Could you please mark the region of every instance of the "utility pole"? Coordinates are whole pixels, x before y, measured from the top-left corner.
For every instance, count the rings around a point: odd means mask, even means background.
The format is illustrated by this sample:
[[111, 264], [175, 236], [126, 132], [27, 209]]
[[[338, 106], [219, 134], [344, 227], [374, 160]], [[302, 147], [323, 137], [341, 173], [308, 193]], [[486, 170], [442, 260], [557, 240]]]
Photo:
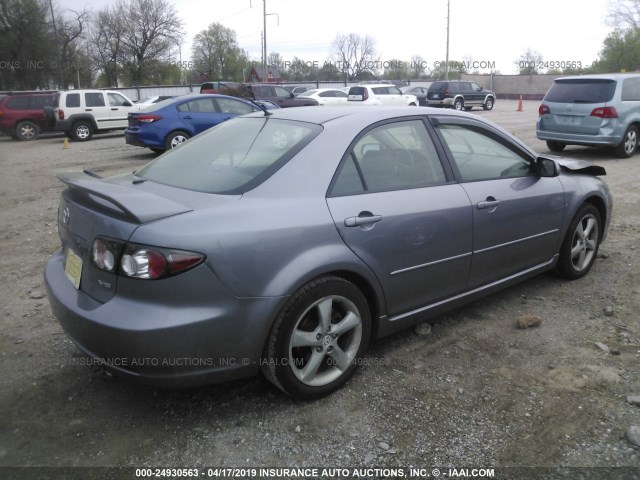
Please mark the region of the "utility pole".
[[449, 37], [450, 15], [450, 0], [447, 0], [447, 33], [446, 48], [445, 71], [445, 80], [449, 80]]
[[[266, 19], [267, 15], [266, 10], [266, 0], [263, 0], [263, 50], [264, 48], [263, 55], [263, 76], [266, 75], [267, 67], [267, 42]], [[264, 82], [264, 77], [263, 80]]]

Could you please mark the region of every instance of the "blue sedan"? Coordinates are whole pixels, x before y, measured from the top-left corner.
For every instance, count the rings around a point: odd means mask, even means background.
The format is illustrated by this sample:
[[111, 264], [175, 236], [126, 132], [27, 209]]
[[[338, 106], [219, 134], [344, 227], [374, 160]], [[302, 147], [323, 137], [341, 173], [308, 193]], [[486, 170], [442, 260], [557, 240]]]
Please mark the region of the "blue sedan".
[[162, 153], [166, 150], [172, 149], [194, 136], [233, 117], [259, 111], [263, 108], [271, 109], [280, 107], [268, 102], [259, 105], [237, 98], [223, 95], [205, 94], [194, 94], [168, 99], [153, 105], [139, 112], [130, 113], [128, 117], [128, 126], [125, 132], [125, 140], [127, 144], [149, 148], [157, 153]]

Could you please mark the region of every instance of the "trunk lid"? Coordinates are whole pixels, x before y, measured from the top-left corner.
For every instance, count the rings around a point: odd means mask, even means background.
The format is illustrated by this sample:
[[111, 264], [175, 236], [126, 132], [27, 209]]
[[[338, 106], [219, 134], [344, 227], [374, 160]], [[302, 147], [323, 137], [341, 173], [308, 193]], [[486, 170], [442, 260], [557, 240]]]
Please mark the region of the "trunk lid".
[[[132, 175], [106, 178], [97, 178], [87, 173], [59, 175], [60, 180], [69, 187], [62, 192], [58, 213], [58, 228], [65, 259], [65, 270], [69, 279], [79, 289], [100, 302], [107, 302], [115, 295], [118, 281], [118, 275], [96, 268], [91, 261], [91, 249], [96, 236], [125, 244], [140, 225], [233, 201], [240, 197], [205, 194], [153, 183]], [[160, 237], [157, 247], [179, 247], [172, 245], [163, 245]]]

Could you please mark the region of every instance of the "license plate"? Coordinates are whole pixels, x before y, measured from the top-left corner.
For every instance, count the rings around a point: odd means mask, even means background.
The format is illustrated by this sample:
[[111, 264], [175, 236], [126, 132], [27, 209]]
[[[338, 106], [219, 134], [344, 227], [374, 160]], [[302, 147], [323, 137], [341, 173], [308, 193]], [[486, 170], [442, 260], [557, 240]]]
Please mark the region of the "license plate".
[[70, 281], [76, 289], [79, 289], [82, 271], [82, 266], [83, 262], [82, 258], [75, 253], [70, 247], [67, 251], [67, 254], [65, 266], [65, 274]]
[[433, 99], [437, 99], [438, 98], [438, 94], [432, 94], [431, 98]]
[[581, 117], [576, 116], [558, 115], [556, 117], [556, 121], [558, 124], [565, 125], [577, 125], [581, 123]]

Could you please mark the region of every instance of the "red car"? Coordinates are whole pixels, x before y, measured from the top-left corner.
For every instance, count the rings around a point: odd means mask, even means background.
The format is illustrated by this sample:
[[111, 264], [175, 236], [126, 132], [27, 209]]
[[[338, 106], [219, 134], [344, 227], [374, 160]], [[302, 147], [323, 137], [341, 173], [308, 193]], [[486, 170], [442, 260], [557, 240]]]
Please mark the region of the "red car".
[[54, 98], [54, 92], [20, 92], [10, 94], [4, 97], [0, 98], [0, 130], [15, 139], [24, 140], [33, 140], [37, 138], [42, 131], [47, 131], [48, 127], [46, 126], [44, 108], [47, 106], [51, 106]]

